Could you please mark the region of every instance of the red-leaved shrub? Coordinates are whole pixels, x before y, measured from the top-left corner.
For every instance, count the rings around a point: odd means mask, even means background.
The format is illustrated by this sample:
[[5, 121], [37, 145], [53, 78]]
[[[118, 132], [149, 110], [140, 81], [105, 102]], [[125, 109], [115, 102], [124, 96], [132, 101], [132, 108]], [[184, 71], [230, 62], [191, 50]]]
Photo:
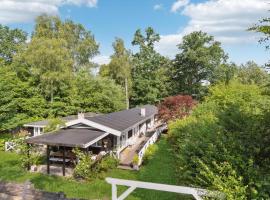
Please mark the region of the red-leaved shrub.
[[187, 95], [176, 95], [178, 96], [174, 96], [166, 97], [161, 103], [158, 107], [158, 113], [159, 117], [162, 121], [167, 122], [171, 120], [180, 119], [190, 114], [190, 113], [193, 108], [197, 103], [191, 96]]

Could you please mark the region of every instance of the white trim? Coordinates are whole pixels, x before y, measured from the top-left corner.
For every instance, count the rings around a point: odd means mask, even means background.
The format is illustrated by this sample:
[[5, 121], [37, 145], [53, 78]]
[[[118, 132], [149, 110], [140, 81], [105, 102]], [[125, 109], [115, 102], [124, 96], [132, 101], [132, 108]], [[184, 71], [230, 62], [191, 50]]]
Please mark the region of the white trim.
[[119, 136], [121, 135], [121, 131], [118, 131], [114, 129], [108, 127], [97, 123], [89, 120], [87, 119], [75, 119], [77, 120], [73, 120], [66, 123], [66, 127], [67, 127], [80, 123], [90, 126], [94, 128], [96, 128], [103, 131], [110, 133], [114, 135]]
[[110, 134], [108, 133], [104, 133], [104, 134], [95, 139], [90, 142], [86, 144], [84, 144], [84, 148], [86, 148], [93, 144], [97, 142], [108, 135]]
[[33, 127], [45, 128], [47, 126], [45, 125], [36, 125], [26, 124], [22, 126], [25, 127], [32, 127], [35, 128]]

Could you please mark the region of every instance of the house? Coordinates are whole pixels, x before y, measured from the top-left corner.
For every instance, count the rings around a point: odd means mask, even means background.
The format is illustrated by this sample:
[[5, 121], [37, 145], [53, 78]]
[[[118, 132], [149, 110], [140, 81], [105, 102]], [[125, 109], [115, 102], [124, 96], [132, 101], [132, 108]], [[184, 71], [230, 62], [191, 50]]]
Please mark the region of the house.
[[[30, 136], [37, 136], [43, 133], [44, 133], [44, 129], [49, 125], [50, 121], [46, 119], [47, 120], [43, 120], [32, 122], [25, 124], [24, 125], [25, 129], [30, 133]], [[65, 123], [66, 123], [73, 120], [77, 119], [77, 115], [70, 115], [65, 117], [59, 118]], [[98, 115], [98, 114], [90, 112], [86, 113], [84, 113], [84, 116], [88, 118], [88, 117], [92, 117]]]
[[[91, 116], [80, 113], [75, 117], [70, 118], [66, 120], [65, 127], [63, 127], [59, 130], [53, 133], [43, 134], [29, 138], [25, 141], [30, 145], [37, 144], [47, 145], [47, 154], [48, 160], [53, 161], [54, 159], [52, 150], [57, 148], [59, 151], [57, 155], [62, 158], [58, 158], [64, 163], [72, 158], [71, 153], [72, 148], [80, 148], [87, 152], [90, 151], [97, 157], [101, 153], [105, 154], [109, 152], [113, 154], [120, 159], [124, 149], [131, 146], [138, 145], [142, 142], [147, 130], [154, 129], [157, 112], [157, 107], [150, 105], [146, 105], [144, 106], [107, 114], [99, 115], [91, 115]], [[40, 133], [43, 127], [45, 126], [43, 121], [36, 123], [30, 123], [25, 125], [25, 127], [36, 127], [40, 128]]]

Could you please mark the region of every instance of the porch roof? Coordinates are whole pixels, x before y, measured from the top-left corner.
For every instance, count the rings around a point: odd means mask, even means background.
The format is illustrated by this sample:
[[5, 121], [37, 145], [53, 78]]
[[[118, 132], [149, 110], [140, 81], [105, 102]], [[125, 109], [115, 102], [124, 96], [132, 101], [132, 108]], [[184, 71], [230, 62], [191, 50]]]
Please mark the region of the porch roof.
[[53, 146], [60, 146], [73, 147], [86, 148], [103, 138], [107, 136], [109, 134], [102, 131], [90, 129], [82, 128], [84, 129], [62, 129], [56, 132], [45, 134], [38, 136], [26, 139], [26, 142], [30, 144], [43, 144]]

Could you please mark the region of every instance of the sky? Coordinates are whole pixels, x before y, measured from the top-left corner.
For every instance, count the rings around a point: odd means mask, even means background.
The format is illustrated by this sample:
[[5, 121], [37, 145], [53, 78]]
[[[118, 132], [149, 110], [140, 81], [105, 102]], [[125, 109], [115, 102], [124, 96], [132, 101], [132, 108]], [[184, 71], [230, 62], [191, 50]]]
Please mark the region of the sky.
[[201, 30], [209, 34], [214, 36], [216, 40], [221, 42], [224, 49], [230, 58], [229, 61], [239, 64], [252, 60], [263, 66], [269, 59], [269, 51], [266, 51], [263, 45], [258, 43], [259, 33], [248, 32], [247, 29], [264, 17], [269, 17], [270, 4], [270, 0], [0, 0], [0, 23], [15, 28], [20, 28], [29, 33], [29, 36], [33, 30], [35, 17], [41, 14], [57, 15], [63, 19], [70, 19], [77, 23], [81, 23], [94, 34], [95, 38], [100, 45], [100, 54], [93, 60], [100, 64], [108, 63], [111, 54], [113, 53], [112, 44], [116, 36], [124, 39], [126, 47], [134, 51], [138, 50], [130, 44], [137, 29], [143, 30], [149, 26], [153, 27], [157, 33], [161, 35], [161, 40], [155, 46], [156, 50], [163, 55], [172, 58], [180, 51], [175, 46], [181, 42], [183, 36], [193, 31]]

